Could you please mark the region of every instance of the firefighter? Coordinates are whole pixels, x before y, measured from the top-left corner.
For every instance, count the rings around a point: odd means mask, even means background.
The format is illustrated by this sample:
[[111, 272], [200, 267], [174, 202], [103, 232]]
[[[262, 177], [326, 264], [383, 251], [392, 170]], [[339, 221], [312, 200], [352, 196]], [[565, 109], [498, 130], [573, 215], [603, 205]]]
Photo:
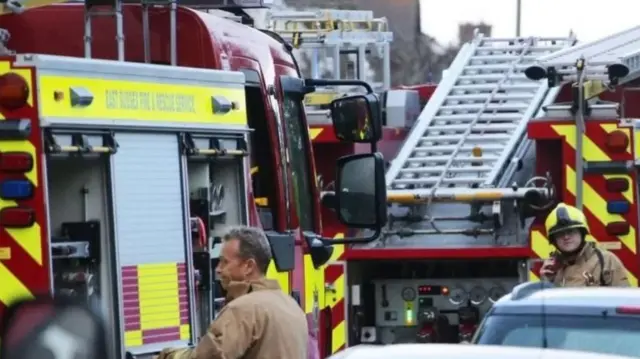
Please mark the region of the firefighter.
[[618, 257], [608, 251], [596, 247], [594, 242], [585, 240], [589, 230], [584, 213], [575, 207], [560, 202], [544, 221], [549, 241], [557, 249], [549, 258], [545, 260], [540, 271], [541, 276], [562, 287], [606, 286], [626, 287], [630, 286], [625, 268]]
[[164, 349], [157, 359], [240, 359], [305, 358], [307, 354], [308, 328], [305, 314], [293, 298], [282, 291], [277, 281], [264, 278], [272, 258], [270, 246], [264, 233], [261, 229], [246, 227], [238, 227], [229, 231], [224, 237], [216, 273], [227, 295], [225, 305], [211, 324], [209, 329], [194, 349]]

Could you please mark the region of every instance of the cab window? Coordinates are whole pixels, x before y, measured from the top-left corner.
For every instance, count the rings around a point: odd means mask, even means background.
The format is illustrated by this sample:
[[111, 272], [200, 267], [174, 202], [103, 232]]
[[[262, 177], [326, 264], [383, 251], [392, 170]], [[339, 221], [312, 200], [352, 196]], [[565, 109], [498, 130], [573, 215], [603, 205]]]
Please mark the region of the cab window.
[[285, 93], [284, 98], [284, 118], [286, 134], [289, 144], [287, 149], [292, 175], [294, 198], [301, 229], [312, 231], [314, 230], [314, 219], [313, 194], [310, 179], [310, 172], [308, 140], [308, 133], [307, 128], [303, 123], [303, 119], [302, 114], [303, 108], [301, 99], [298, 94], [293, 94]]
[[262, 94], [259, 87], [248, 86], [245, 88], [247, 105], [247, 113], [249, 125], [254, 131], [251, 135], [251, 176], [253, 192], [262, 226], [266, 230], [272, 230], [277, 222], [277, 207], [278, 203], [275, 191], [275, 182], [276, 174], [273, 164], [272, 151], [277, 148], [272, 142], [269, 133], [268, 122], [266, 118], [266, 108]]

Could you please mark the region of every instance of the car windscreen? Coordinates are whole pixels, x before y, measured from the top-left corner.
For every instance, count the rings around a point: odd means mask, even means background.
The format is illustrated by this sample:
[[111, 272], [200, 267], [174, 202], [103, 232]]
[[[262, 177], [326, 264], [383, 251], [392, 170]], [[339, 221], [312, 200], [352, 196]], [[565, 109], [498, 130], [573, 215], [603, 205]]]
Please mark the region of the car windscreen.
[[[543, 347], [544, 342], [543, 338], [546, 337], [546, 348], [554, 348], [613, 354], [636, 357], [640, 357], [640, 317], [600, 316], [584, 316], [546, 315], [544, 320], [542, 315], [517, 315], [493, 315], [487, 318], [475, 336], [473, 342], [477, 344], [484, 344], [526, 347]], [[542, 330], [544, 324], [547, 330]]]

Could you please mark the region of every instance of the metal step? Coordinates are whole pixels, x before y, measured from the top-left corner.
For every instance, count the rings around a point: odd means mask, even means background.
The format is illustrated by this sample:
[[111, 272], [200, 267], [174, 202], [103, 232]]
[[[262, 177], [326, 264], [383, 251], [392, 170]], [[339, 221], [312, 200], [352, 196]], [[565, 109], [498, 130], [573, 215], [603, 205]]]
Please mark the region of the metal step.
[[389, 191], [424, 195], [425, 191], [435, 195], [436, 190], [441, 189], [465, 191], [470, 188], [481, 188], [495, 186], [499, 181], [502, 170], [509, 162], [511, 156], [524, 137], [527, 123], [537, 112], [548, 89], [546, 81], [530, 81], [522, 72], [534, 63], [535, 59], [561, 50], [575, 43], [573, 37], [548, 39], [541, 38], [486, 39], [479, 33], [472, 42], [464, 45], [423, 111], [387, 172], [386, 179]]
[[[576, 73], [575, 63], [583, 56], [586, 63], [585, 69], [586, 81], [591, 80], [608, 81], [608, 66], [615, 64], [621, 64], [626, 66], [629, 71], [628, 75], [618, 80], [620, 84], [640, 77], [640, 26], [631, 28], [595, 41], [580, 44], [539, 58], [534, 65], [546, 69], [553, 66], [560, 74], [569, 75]], [[570, 76], [565, 76], [564, 81], [575, 79]]]

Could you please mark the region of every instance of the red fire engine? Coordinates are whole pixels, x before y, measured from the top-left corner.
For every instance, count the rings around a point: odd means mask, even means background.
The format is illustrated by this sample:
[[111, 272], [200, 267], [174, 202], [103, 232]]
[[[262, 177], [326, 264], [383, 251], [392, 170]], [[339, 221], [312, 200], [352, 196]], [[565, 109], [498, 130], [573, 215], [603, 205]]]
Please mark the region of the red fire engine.
[[[393, 102], [393, 89], [386, 100], [385, 134], [399, 133], [400, 138], [387, 135], [391, 164], [386, 174], [390, 220], [377, 241], [361, 245], [347, 245], [328, 263], [325, 273], [327, 296], [325, 315], [328, 319], [326, 354], [360, 343], [455, 342], [468, 340], [492, 303], [521, 281], [536, 280], [540, 259], [549, 256], [552, 249], [544, 235], [543, 221], [550, 208], [560, 200], [584, 209], [592, 232], [590, 239], [621, 257], [634, 287], [640, 272], [637, 250], [637, 159], [640, 154], [635, 136], [639, 112], [637, 87], [640, 40], [640, 26], [590, 43], [576, 45], [574, 37], [550, 39], [538, 38], [491, 39], [478, 35], [471, 43], [465, 44], [432, 95], [427, 92], [428, 101], [415, 122], [405, 122], [406, 113], [393, 114], [393, 107], [411, 107], [411, 97], [420, 97], [417, 90], [429, 91], [430, 86], [408, 89]], [[338, 156], [359, 152], [359, 145], [329, 145], [332, 132], [316, 124], [314, 146], [317, 167], [325, 180], [333, 176], [328, 164]], [[325, 235], [344, 234], [348, 229], [328, 211], [323, 213]], [[405, 139], [402, 135], [410, 127]]]
[[[1, 15], [0, 26], [12, 36], [5, 46], [18, 54], [2, 57], [0, 77], [0, 228], [0, 310], [16, 297], [50, 293], [81, 297], [105, 312], [113, 357], [148, 355], [166, 347], [193, 344], [215, 315], [216, 290], [212, 272], [216, 259], [216, 244], [227, 226], [244, 223], [263, 226], [271, 243], [275, 259], [268, 276], [279, 278], [284, 290], [306, 302], [314, 294], [307, 278], [316, 278], [331, 255], [331, 240], [321, 237], [319, 192], [303, 105], [304, 96], [317, 88], [343, 84], [338, 81], [302, 80], [290, 47], [275, 33], [259, 30], [230, 19], [167, 2], [167, 6], [88, 1], [83, 4], [63, 4], [31, 8], [28, 2], [23, 13]], [[343, 221], [364, 228], [380, 227], [385, 218], [383, 161], [379, 154], [360, 154], [339, 160], [339, 190], [334, 197]], [[331, 118], [344, 141], [364, 140], [375, 142], [381, 133], [376, 97], [367, 83], [350, 81], [367, 89], [369, 93], [333, 101]], [[239, 18], [247, 19], [243, 9], [231, 6]], [[192, 3], [204, 10], [215, 6]], [[260, 168], [251, 179], [251, 166]], [[267, 197], [265, 204], [253, 199]], [[346, 240], [368, 241], [373, 237]]]

